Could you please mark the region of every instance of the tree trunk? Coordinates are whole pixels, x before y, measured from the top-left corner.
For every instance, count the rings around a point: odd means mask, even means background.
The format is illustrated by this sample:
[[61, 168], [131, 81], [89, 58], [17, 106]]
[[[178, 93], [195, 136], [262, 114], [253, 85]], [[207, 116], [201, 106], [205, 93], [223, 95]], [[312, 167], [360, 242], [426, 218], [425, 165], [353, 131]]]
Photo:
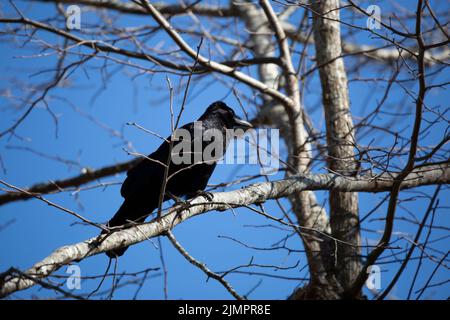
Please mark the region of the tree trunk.
[[[322, 97], [325, 115], [328, 157], [328, 168], [334, 172], [347, 176], [355, 175], [356, 164], [354, 153], [355, 141], [349, 103], [347, 79], [343, 58], [338, 58], [342, 55], [339, 16], [339, 0], [323, 0], [312, 3], [313, 13], [313, 23], [317, 65], [321, 66], [319, 70], [322, 89]], [[337, 246], [334, 266], [332, 268], [341, 286], [346, 289], [351, 285], [361, 269], [360, 255], [361, 251], [361, 241], [359, 225], [358, 204], [358, 194], [353, 192], [342, 192], [331, 190], [329, 199], [330, 209], [330, 222], [332, 235], [336, 238], [352, 245], [339, 242], [334, 244]]]

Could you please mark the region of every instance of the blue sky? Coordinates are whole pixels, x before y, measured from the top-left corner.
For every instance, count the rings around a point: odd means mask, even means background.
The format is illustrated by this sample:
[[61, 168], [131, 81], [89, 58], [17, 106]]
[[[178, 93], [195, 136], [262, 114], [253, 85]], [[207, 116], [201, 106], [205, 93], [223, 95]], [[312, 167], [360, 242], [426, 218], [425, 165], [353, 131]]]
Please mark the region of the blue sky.
[[[71, 75], [64, 86], [53, 89], [48, 99], [51, 110], [58, 118], [58, 126], [43, 104], [39, 104], [15, 132], [22, 138], [11, 136], [0, 139], [1, 158], [5, 170], [0, 172], [1, 179], [20, 187], [78, 175], [82, 168], [96, 168], [131, 159], [123, 149], [132, 146], [139, 152], [149, 153], [160, 144], [157, 139], [131, 126], [126, 126], [126, 122], [136, 122], [164, 136], [170, 133], [170, 118], [165, 75], [161, 74], [135, 76], [131, 81], [128, 74], [135, 74], [136, 70], [120, 69], [111, 64], [106, 82], [102, 82], [102, 60], [93, 60], [85, 70], [78, 69]], [[253, 256], [253, 263], [297, 267], [279, 272], [271, 268], [253, 268], [247, 270], [296, 278], [308, 278], [305, 256], [301, 253], [289, 253], [285, 250], [259, 251], [246, 248], [220, 236], [232, 237], [253, 246], [269, 247], [290, 233], [271, 227], [260, 227], [271, 222], [245, 209], [237, 209], [233, 212], [213, 212], [194, 218], [176, 227], [174, 234], [182, 245], [197, 259], [207, 264], [210, 269], [220, 271], [247, 264]], [[0, 271], [13, 266], [24, 270], [61, 246], [78, 242], [98, 234], [98, 229], [73, 223], [77, 221], [71, 216], [37, 200], [22, 201], [0, 206], [0, 225], [14, 221], [0, 232]], [[34, 74], [38, 71], [54, 68], [56, 56], [36, 56], [36, 42], [23, 47], [7, 42], [0, 42], [1, 111], [0, 130], [8, 128], [24, 111], [12, 108], [12, 100], [7, 98], [8, 94], [24, 98], [22, 84], [46, 82], [53, 76], [52, 72]], [[187, 262], [165, 238], [161, 240], [168, 274], [168, 294], [170, 299], [227, 299], [231, 297], [224, 288]], [[105, 222], [112, 216], [122, 202], [117, 185], [75, 193], [67, 192], [45, 196], [49, 200], [71, 209], [94, 221]], [[242, 115], [238, 102], [225, 85], [209, 76], [201, 79], [197, 85], [191, 87], [182, 123], [196, 120], [210, 102], [222, 99]], [[256, 299], [283, 299], [299, 285], [299, 280], [285, 280], [259, 275], [232, 274], [226, 277], [237, 291], [244, 294], [258, 285], [249, 298]], [[350, 100], [355, 122], [374, 108], [384, 92], [386, 84], [361, 81], [350, 81]], [[131, 247], [118, 263], [118, 272], [134, 272], [149, 268], [162, 267], [159, 252], [149, 241]], [[314, 73], [304, 92], [304, 103], [318, 129], [323, 129], [320, 85], [317, 73]], [[408, 217], [412, 214], [421, 219], [429, 203], [417, 191], [411, 190], [402, 194], [404, 201], [398, 215]], [[248, 165], [220, 165], [209, 182], [215, 184], [257, 172], [258, 168]], [[164, 299], [162, 270], [148, 274], [154, 276], [146, 281], [138, 296], [142, 299]], [[99, 275], [104, 273], [108, 260], [104, 254], [79, 262], [82, 275]], [[414, 110], [413, 102], [396, 86], [385, 106], [386, 111], [401, 107], [404, 112]], [[17, 5], [30, 17], [39, 19], [55, 14], [52, 6], [17, 1]], [[444, 187], [439, 197], [441, 209], [436, 210], [435, 225], [448, 226], [449, 191]], [[389, 77], [390, 71], [384, 64], [366, 64], [360, 74], [352, 74], [349, 80], [359, 77]], [[413, 261], [392, 292], [394, 297], [404, 297], [408, 291], [410, 280], [416, 265]], [[449, 98], [448, 90], [438, 89], [428, 94], [427, 105], [447, 109]], [[422, 145], [437, 144], [449, 128], [443, 123], [437, 125], [420, 140]], [[360, 194], [361, 217], [385, 197], [384, 193], [376, 194]], [[16, 294], [14, 298], [53, 297], [54, 293], [37, 287]], [[424, 298], [448, 298], [449, 283], [426, 291]], [[411, 116], [403, 116], [393, 128], [408, 136], [411, 126]], [[397, 237], [403, 233], [413, 237], [417, 226], [399, 221], [396, 225]], [[22, 148], [31, 148], [46, 154], [78, 162], [70, 165], [35, 155]], [[382, 286], [386, 285], [399, 264], [382, 265]], [[136, 286], [129, 286], [115, 292], [114, 298], [127, 299], [134, 297]], [[426, 280], [435, 267], [435, 263], [425, 262], [416, 289]], [[117, 24], [131, 26], [140, 25], [150, 18], [122, 18], [117, 20]], [[361, 32], [353, 38], [360, 43], [377, 45], [381, 42]], [[96, 287], [99, 280], [82, 281], [81, 293], [88, 292]], [[295, 235], [287, 240], [286, 246], [300, 251], [303, 247]], [[442, 267], [434, 277], [432, 283], [448, 280], [448, 271]], [[372, 244], [379, 238], [379, 233], [363, 231], [364, 240]], [[433, 248], [447, 253], [449, 240], [444, 239], [433, 244]], [[380, 146], [391, 145], [393, 136], [381, 135], [376, 137]], [[267, 211], [278, 217], [282, 213], [273, 202], [265, 204]], [[102, 179], [102, 181], [120, 183], [125, 178], [123, 174]], [[256, 103], [247, 103], [245, 107], [250, 117], [256, 113]], [[16, 16], [6, 1], [1, 8], [6, 16]], [[444, 70], [432, 79], [437, 82], [450, 80]], [[392, 120], [388, 115], [380, 115], [376, 122], [382, 126]], [[53, 43], [56, 37], [40, 31], [39, 38]], [[372, 217], [383, 218], [387, 206], [383, 204]], [[175, 106], [177, 111], [183, 96], [178, 89], [175, 93]], [[73, 106], [100, 121], [101, 125], [73, 110]], [[366, 226], [379, 231], [384, 225], [379, 221], [374, 221]], [[446, 230], [435, 230], [431, 239], [447, 236]], [[347, 69], [351, 70], [358, 62], [350, 58], [346, 60]], [[318, 192], [319, 201], [327, 206], [326, 193]], [[238, 84], [237, 89], [247, 94], [252, 94], [244, 85]], [[366, 145], [373, 137], [362, 136], [359, 142]], [[181, 78], [169, 74], [173, 84], [177, 86]], [[82, 21], [94, 22], [92, 15], [87, 12]], [[381, 2], [383, 10], [393, 10], [388, 2]], [[114, 136], [103, 126], [120, 133], [124, 138]], [[425, 187], [419, 191], [432, 193], [435, 187]], [[102, 289], [109, 288], [111, 281], [109, 277]], [[156, 43], [164, 38], [158, 36], [151, 40]], [[432, 119], [433, 115], [426, 113], [425, 118]], [[281, 173], [269, 179], [282, 178]], [[64, 275], [64, 266], [57, 274]], [[318, 166], [314, 172], [324, 172]], [[288, 209], [288, 203], [283, 200], [283, 205]], [[403, 5], [415, 7], [403, 1]], [[415, 91], [415, 83], [409, 86]], [[311, 46], [309, 54], [315, 53]]]

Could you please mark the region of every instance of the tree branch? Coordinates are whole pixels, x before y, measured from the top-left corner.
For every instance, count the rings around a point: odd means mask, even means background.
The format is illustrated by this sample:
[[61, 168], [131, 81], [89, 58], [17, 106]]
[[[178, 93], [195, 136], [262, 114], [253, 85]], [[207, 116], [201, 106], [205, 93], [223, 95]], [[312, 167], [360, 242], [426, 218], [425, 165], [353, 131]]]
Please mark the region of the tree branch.
[[180, 48], [184, 52], [193, 59], [198, 59], [199, 64], [211, 70], [233, 78], [265, 94], [267, 94], [287, 105], [293, 105], [296, 103], [279, 91], [269, 87], [256, 79], [247, 75], [228, 66], [214, 61], [200, 54], [197, 56], [197, 52], [192, 48], [189, 45], [179, 34], [159, 11], [151, 4], [146, 0], [141, 0], [141, 2], [150, 14]]
[[205, 264], [200, 262], [191, 256], [181, 245], [176, 239], [172, 232], [169, 229], [166, 233], [166, 235], [171, 242], [178, 251], [185, 257], [188, 262], [197, 267], [204, 272], [207, 276], [216, 280], [223, 285], [230, 294], [238, 300], [244, 300], [245, 298], [238, 294], [233, 287], [223, 278], [225, 277], [211, 271]]
[[[96, 237], [71, 245], [61, 247], [25, 272], [28, 276], [40, 279], [47, 277], [60, 268], [73, 262], [82, 260], [90, 256], [135, 244], [163, 234], [185, 220], [212, 210], [224, 211], [231, 208], [261, 203], [268, 200], [286, 197], [298, 192], [308, 190], [329, 190], [334, 189], [342, 191], [378, 192], [389, 191], [396, 180], [397, 175], [385, 173], [377, 178], [368, 176], [357, 178], [344, 177], [334, 174], [303, 174], [272, 182], [257, 183], [238, 190], [226, 192], [220, 192], [212, 194], [212, 202], [206, 202], [202, 196], [189, 200], [189, 208], [185, 209], [181, 206], [176, 206], [170, 209], [167, 214], [148, 223], [137, 225], [127, 229]], [[401, 188], [411, 188], [424, 185], [437, 184], [450, 184], [450, 163], [443, 164], [430, 165], [415, 169], [402, 181]], [[0, 297], [4, 297], [16, 291], [27, 289], [36, 283], [32, 279], [4, 274], [0, 279]]]
[[[175, 4], [168, 5], [161, 3], [154, 3], [155, 8], [163, 14], [172, 16], [177, 15], [184, 15], [188, 14], [187, 8], [197, 15], [211, 17], [226, 18], [230, 18], [239, 16], [239, 10], [234, 6], [217, 6], [206, 4], [196, 4], [191, 7]], [[343, 53], [351, 55], [363, 55], [371, 59], [376, 62], [385, 63], [393, 63], [402, 57], [406, 59], [415, 58], [407, 52], [400, 52], [395, 48], [379, 48], [372, 46], [347, 42], [342, 42]], [[147, 11], [143, 8], [132, 2], [123, 2], [115, 0], [33, 0], [38, 2], [51, 3], [76, 4], [89, 6], [95, 8], [113, 10], [125, 14], [146, 15]], [[313, 44], [314, 39], [298, 32], [297, 26], [283, 20], [282, 25], [284, 30], [289, 38], [295, 41], [307, 44]], [[425, 56], [425, 64], [431, 66], [437, 62], [447, 60], [450, 52], [449, 48], [443, 48], [441, 52], [427, 53]]]
[[418, 70], [417, 75], [419, 86], [419, 91], [415, 100], [415, 114], [414, 123], [411, 135], [410, 146], [407, 163], [402, 171], [398, 174], [393, 183], [389, 200], [384, 231], [382, 236], [377, 246], [368, 256], [365, 264], [353, 283], [344, 294], [347, 297], [352, 298], [356, 296], [364, 284], [368, 276], [367, 269], [374, 264], [380, 255], [384, 252], [385, 248], [389, 243], [392, 234], [398, 199], [403, 181], [410, 173], [414, 168], [415, 160], [419, 142], [420, 129], [423, 115], [423, 109], [427, 88], [425, 78], [425, 68], [424, 57], [426, 51], [421, 28], [423, 10], [422, 9], [422, 0], [418, 0], [416, 13], [415, 36], [419, 49], [419, 53], [417, 57], [417, 64]]
[[29, 188], [23, 190], [27, 192], [13, 191], [9, 191], [6, 193], [0, 195], [0, 205], [19, 200], [27, 200], [32, 198], [36, 195], [48, 194], [61, 191], [62, 189], [72, 187], [77, 187], [95, 180], [123, 172], [129, 169], [142, 160], [140, 159], [133, 159], [133, 160], [116, 164], [114, 165], [104, 167], [96, 170], [86, 169], [85, 172], [79, 175], [68, 179], [52, 181], [48, 183], [39, 183]]

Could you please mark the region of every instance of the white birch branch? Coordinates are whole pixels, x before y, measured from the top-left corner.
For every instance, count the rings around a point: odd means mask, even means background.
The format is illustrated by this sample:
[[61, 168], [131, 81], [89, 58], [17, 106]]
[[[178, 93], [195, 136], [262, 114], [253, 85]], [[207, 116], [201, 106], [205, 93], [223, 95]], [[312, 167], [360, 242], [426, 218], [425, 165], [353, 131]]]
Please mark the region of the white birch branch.
[[[185, 220], [212, 210], [224, 211], [234, 207], [246, 206], [261, 203], [271, 199], [276, 199], [290, 196], [301, 191], [310, 190], [332, 190], [363, 192], [377, 192], [390, 191], [397, 174], [387, 173], [376, 178], [372, 177], [363, 177], [357, 178], [345, 177], [334, 174], [303, 174], [272, 182], [266, 182], [253, 184], [241, 189], [227, 192], [220, 192], [212, 194], [212, 202], [206, 202], [202, 196], [190, 200], [189, 208], [183, 209], [178, 206], [170, 209], [166, 215], [152, 221], [110, 234], [92, 238], [78, 243], [61, 247], [39, 262], [25, 272], [29, 277], [8, 276], [4, 274], [0, 279], [0, 297], [4, 297], [14, 292], [32, 287], [36, 282], [32, 278], [42, 279], [47, 277], [63, 266], [108, 251], [135, 244], [163, 234]], [[408, 175], [402, 184], [401, 188], [411, 188], [419, 186], [450, 183], [450, 163], [431, 165], [416, 169]]]

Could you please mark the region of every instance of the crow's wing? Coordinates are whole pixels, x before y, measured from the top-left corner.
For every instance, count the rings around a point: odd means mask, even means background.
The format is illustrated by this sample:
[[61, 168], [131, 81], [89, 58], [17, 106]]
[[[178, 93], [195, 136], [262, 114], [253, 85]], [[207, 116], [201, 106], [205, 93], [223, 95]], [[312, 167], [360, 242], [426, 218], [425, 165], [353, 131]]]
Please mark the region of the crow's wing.
[[163, 142], [157, 150], [145, 158], [127, 172], [127, 177], [123, 183], [121, 189], [121, 195], [126, 199], [133, 195], [141, 192], [144, 190], [149, 190], [153, 184], [159, 184], [159, 181], [163, 175], [165, 167], [158, 162], [166, 163], [169, 151], [169, 145], [167, 142]]
[[[123, 183], [121, 189], [121, 195], [126, 199], [133, 195], [152, 192], [159, 192], [161, 186], [165, 168], [161, 163], [166, 164], [169, 153], [169, 144], [171, 140], [171, 135], [161, 144], [157, 150], [145, 158], [127, 172], [127, 177]], [[189, 123], [180, 128], [186, 129], [193, 133], [194, 123]], [[177, 141], [173, 144], [175, 145], [180, 142]]]

